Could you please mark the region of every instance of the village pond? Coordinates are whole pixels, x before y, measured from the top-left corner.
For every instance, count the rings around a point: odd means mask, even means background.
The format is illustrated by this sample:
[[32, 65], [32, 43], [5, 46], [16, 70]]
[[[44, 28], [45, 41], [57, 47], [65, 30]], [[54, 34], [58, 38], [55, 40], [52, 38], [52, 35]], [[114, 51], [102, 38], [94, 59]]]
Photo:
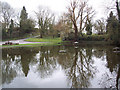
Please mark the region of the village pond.
[[[77, 46], [65, 45], [61, 45], [59, 46], [46, 46], [26, 47], [22, 47], [6, 48], [2, 48], [2, 62], [1, 60], [2, 68], [2, 88], [120, 88], [120, 53], [113, 52], [113, 47], [111, 46]], [[64, 50], [64, 52], [60, 52], [60, 50]]]

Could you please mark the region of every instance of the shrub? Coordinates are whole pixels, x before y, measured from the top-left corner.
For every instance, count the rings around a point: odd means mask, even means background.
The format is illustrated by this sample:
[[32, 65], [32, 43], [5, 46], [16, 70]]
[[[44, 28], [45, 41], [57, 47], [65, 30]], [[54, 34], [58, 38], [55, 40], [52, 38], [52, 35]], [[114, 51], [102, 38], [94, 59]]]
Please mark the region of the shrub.
[[[106, 41], [107, 35], [82, 35], [84, 36], [79, 36], [78, 39], [78, 41]], [[64, 40], [70, 41], [74, 41], [75, 39], [74, 35], [71, 35], [67, 37], [66, 36]]]

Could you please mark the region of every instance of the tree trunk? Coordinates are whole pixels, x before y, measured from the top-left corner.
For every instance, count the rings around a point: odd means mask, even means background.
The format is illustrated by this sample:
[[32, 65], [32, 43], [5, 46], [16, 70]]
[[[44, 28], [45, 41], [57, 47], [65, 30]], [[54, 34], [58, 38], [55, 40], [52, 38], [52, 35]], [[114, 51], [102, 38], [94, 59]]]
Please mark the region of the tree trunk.
[[42, 38], [42, 31], [40, 29], [40, 38]]
[[82, 25], [83, 21], [82, 20], [83, 16], [83, 12], [82, 10], [80, 17], [80, 32], [81, 36], [83, 36], [82, 33]]
[[77, 41], [78, 37], [78, 29], [76, 25], [77, 24], [74, 24], [75, 34], [75, 41]]
[[41, 39], [43, 37], [41, 33], [40, 36]]
[[42, 38], [42, 35], [39, 37]]
[[118, 16], [119, 22], [120, 24], [120, 15], [119, 4], [117, 0], [116, 4]]
[[53, 37], [54, 39], [54, 34]]
[[116, 86], [117, 90], [119, 90], [119, 84], [120, 72], [120, 64], [119, 67], [116, 80]]

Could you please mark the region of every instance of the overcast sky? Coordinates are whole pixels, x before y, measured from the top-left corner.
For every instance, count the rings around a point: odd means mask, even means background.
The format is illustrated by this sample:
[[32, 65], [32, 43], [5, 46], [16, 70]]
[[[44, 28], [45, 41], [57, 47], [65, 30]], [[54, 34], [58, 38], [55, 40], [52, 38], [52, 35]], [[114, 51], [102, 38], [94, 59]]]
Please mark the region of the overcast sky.
[[[0, 0], [1, 1], [7, 2], [14, 8], [21, 10], [23, 6], [25, 6], [27, 11], [29, 14], [29, 16], [31, 12], [32, 13], [37, 10], [38, 6], [44, 6], [50, 8], [54, 13], [55, 11], [56, 15], [59, 15], [63, 12], [65, 12], [66, 8], [68, 5], [70, 0]], [[104, 11], [103, 6], [108, 2], [112, 0], [89, 0], [89, 4], [93, 6], [93, 7], [97, 12], [97, 13], [96, 17], [99, 18], [100, 18], [105, 16], [105, 9]]]

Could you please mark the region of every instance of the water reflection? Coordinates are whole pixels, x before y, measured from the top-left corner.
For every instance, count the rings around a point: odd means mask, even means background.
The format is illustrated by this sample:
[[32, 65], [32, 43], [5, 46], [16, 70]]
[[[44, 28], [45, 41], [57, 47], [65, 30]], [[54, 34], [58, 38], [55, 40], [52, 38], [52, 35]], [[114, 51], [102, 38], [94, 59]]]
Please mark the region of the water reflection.
[[[95, 67], [91, 65], [95, 62], [92, 60], [92, 54], [91, 56], [92, 49], [85, 50], [87, 49], [81, 48], [77, 49], [76, 47], [76, 49], [72, 48], [73, 50], [70, 49], [70, 47], [68, 48], [67, 49], [69, 56], [69, 59], [65, 59], [67, 60], [64, 62], [63, 61], [61, 65], [65, 71], [66, 74], [69, 81], [70, 82], [71, 80], [71, 88], [77, 88], [81, 87], [82, 88], [86, 88], [90, 86], [90, 81], [89, 83], [90, 78], [94, 78], [93, 77], [95, 73], [94, 74], [95, 70]], [[67, 55], [63, 56], [65, 57], [65, 56], [68, 57]], [[65, 63], [68, 62], [70, 63]], [[89, 52], [89, 56], [88, 54]], [[68, 67], [67, 65], [68, 65], [69, 65]], [[66, 65], [67, 67], [66, 69]], [[59, 59], [58, 60], [59, 62]]]
[[53, 49], [49, 49], [48, 47], [41, 47], [39, 52], [36, 54], [35, 58], [36, 64], [34, 65], [37, 65], [36, 72], [40, 72], [39, 73], [41, 77], [41, 78], [45, 78], [50, 75], [52, 75], [53, 71], [55, 70], [57, 65], [56, 60], [55, 56], [54, 58], [53, 56], [54, 50], [54, 46]]
[[0, 47], [0, 90], [2, 87], [2, 69], [1, 65], [2, 57], [2, 51]]
[[106, 66], [109, 70], [109, 72], [105, 72], [103, 75], [103, 79], [105, 79], [101, 82], [101, 86], [102, 85], [105, 87], [109, 88], [109, 87], [113, 88], [117, 88], [117, 90], [119, 90], [120, 88], [120, 53], [113, 53], [113, 49], [112, 48], [108, 48], [104, 51], [106, 51], [106, 58], [107, 62]]
[[[3, 87], [14, 87], [13, 85], [9, 86], [11, 84], [16, 80], [14, 79], [17, 78], [21, 77], [24, 79], [25, 77], [28, 78], [31, 72], [38, 76], [36, 77], [41, 80], [40, 83], [44, 84], [48, 84], [46, 83], [41, 81], [47, 79], [51, 82], [51, 80], [52, 76], [56, 77], [60, 77], [65, 76], [64, 80], [62, 80], [65, 85], [67, 82], [67, 86], [61, 86], [61, 88], [67, 88], [65, 87], [76, 88], [83, 88], [96, 87], [93, 85], [97, 83], [96, 88], [102, 87], [107, 88], [113, 87], [114, 88], [119, 88], [120, 86], [120, 60], [119, 62], [120, 54], [118, 53], [113, 53], [112, 48], [113, 47], [98, 47], [94, 46], [80, 47], [76, 48], [73, 46], [49, 46], [43, 47], [28, 47], [10, 48], [6, 48], [2, 49], [2, 76], [3, 80], [2, 81]], [[67, 51], [67, 53], [59, 53], [59, 50], [63, 50], [63, 49]], [[54, 82], [59, 84], [61, 80], [57, 81]], [[63, 73], [59, 75], [59, 72]], [[48, 83], [51, 85], [52, 85], [52, 83]], [[33, 82], [31, 81], [29, 80], [29, 82]], [[40, 82], [36, 82], [36, 84], [38, 83]], [[16, 82], [20, 82], [18, 81], [16, 81]], [[55, 76], [53, 75], [56, 74]]]

